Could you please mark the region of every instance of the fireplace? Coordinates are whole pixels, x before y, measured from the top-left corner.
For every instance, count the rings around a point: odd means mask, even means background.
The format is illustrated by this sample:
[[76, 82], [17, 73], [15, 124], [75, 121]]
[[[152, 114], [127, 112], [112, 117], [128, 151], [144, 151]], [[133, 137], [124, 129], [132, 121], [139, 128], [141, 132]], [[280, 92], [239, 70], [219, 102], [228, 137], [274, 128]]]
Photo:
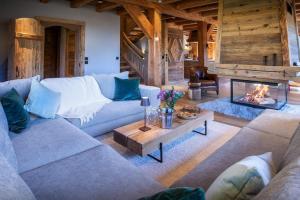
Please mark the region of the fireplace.
[[244, 105], [259, 108], [270, 109], [274, 109], [278, 110], [282, 108], [287, 102], [287, 94], [288, 88], [287, 83], [279, 83], [265, 82], [245, 80], [231, 79], [231, 101], [232, 103]]

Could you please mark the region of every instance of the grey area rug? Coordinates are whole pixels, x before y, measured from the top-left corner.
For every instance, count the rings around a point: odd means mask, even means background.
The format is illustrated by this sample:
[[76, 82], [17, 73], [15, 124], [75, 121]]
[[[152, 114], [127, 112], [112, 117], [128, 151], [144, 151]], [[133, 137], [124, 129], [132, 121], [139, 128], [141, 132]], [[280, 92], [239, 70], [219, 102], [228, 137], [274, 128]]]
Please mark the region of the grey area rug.
[[[265, 109], [255, 108], [251, 107], [242, 105], [235, 104], [230, 102], [230, 98], [222, 98], [211, 101], [204, 103], [198, 105], [202, 109], [213, 111], [224, 114], [230, 116], [244, 119], [248, 120], [252, 120], [254, 119], [261, 114], [264, 110]], [[296, 105], [287, 104], [279, 111], [295, 114], [299, 114], [300, 116], [300, 106]]]
[[[98, 137], [97, 139], [104, 143], [109, 145], [130, 162], [141, 170], [145, 174], [155, 179], [165, 186], [169, 186], [178, 179], [185, 175], [203, 160], [213, 153], [217, 149], [234, 136], [240, 129], [236, 127], [212, 121], [208, 125], [208, 135], [204, 136], [194, 133], [188, 133], [185, 135], [168, 144], [164, 144], [164, 163], [159, 163], [149, 157], [142, 157], [135, 154], [126, 148], [120, 145], [113, 140], [113, 134], [111, 133]], [[158, 151], [152, 153], [152, 155], [158, 156]]]

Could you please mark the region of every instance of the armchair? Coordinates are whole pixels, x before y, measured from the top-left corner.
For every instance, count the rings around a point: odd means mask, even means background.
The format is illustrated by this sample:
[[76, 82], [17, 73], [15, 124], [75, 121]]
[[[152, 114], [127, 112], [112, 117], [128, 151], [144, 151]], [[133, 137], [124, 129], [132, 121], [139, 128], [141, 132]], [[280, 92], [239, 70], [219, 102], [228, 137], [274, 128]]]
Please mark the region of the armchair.
[[218, 76], [214, 74], [208, 74], [207, 69], [206, 67], [200, 67], [202, 68], [195, 67], [190, 69], [190, 78], [189, 87], [192, 88], [201, 88], [201, 91], [216, 91], [217, 95], [219, 95], [219, 83]]

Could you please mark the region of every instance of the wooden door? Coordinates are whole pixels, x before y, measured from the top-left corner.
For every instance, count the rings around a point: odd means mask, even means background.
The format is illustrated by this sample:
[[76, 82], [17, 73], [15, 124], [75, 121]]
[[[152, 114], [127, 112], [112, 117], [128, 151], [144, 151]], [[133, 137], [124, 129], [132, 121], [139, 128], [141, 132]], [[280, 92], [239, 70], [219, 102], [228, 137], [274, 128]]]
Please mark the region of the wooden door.
[[67, 30], [66, 35], [66, 63], [65, 76], [67, 77], [71, 77], [75, 76], [75, 63], [76, 45], [76, 32], [71, 30]]
[[20, 18], [12, 21], [11, 24], [11, 46], [9, 55], [8, 70], [8, 79], [15, 79], [26, 78], [31, 77], [37, 75], [43, 75], [43, 68], [42, 70], [43, 63], [43, 49], [44, 31], [40, 23], [36, 19], [28, 18]]
[[59, 73], [60, 51], [60, 36], [61, 28], [57, 26], [53, 26], [55, 27], [50, 27], [45, 29], [44, 54], [44, 74], [43, 72], [44, 78], [52, 78], [59, 77]]
[[179, 81], [184, 80], [184, 57], [183, 36], [183, 30], [180, 29], [170, 28], [168, 30], [168, 62], [169, 60], [168, 67], [169, 81]]

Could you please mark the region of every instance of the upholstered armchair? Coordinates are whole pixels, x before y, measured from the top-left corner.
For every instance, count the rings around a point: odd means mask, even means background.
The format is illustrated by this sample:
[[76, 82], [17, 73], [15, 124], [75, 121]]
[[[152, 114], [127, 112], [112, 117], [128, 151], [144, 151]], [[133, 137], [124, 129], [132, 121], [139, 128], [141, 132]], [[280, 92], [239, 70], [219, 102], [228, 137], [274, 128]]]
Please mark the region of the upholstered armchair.
[[195, 88], [199, 87], [203, 90], [201, 91], [216, 91], [217, 95], [219, 95], [219, 83], [218, 76], [214, 74], [208, 74], [207, 72], [207, 68], [205, 67], [200, 67], [202, 68], [194, 67], [196, 68], [191, 68], [190, 73], [190, 80], [189, 85], [191, 88]]

